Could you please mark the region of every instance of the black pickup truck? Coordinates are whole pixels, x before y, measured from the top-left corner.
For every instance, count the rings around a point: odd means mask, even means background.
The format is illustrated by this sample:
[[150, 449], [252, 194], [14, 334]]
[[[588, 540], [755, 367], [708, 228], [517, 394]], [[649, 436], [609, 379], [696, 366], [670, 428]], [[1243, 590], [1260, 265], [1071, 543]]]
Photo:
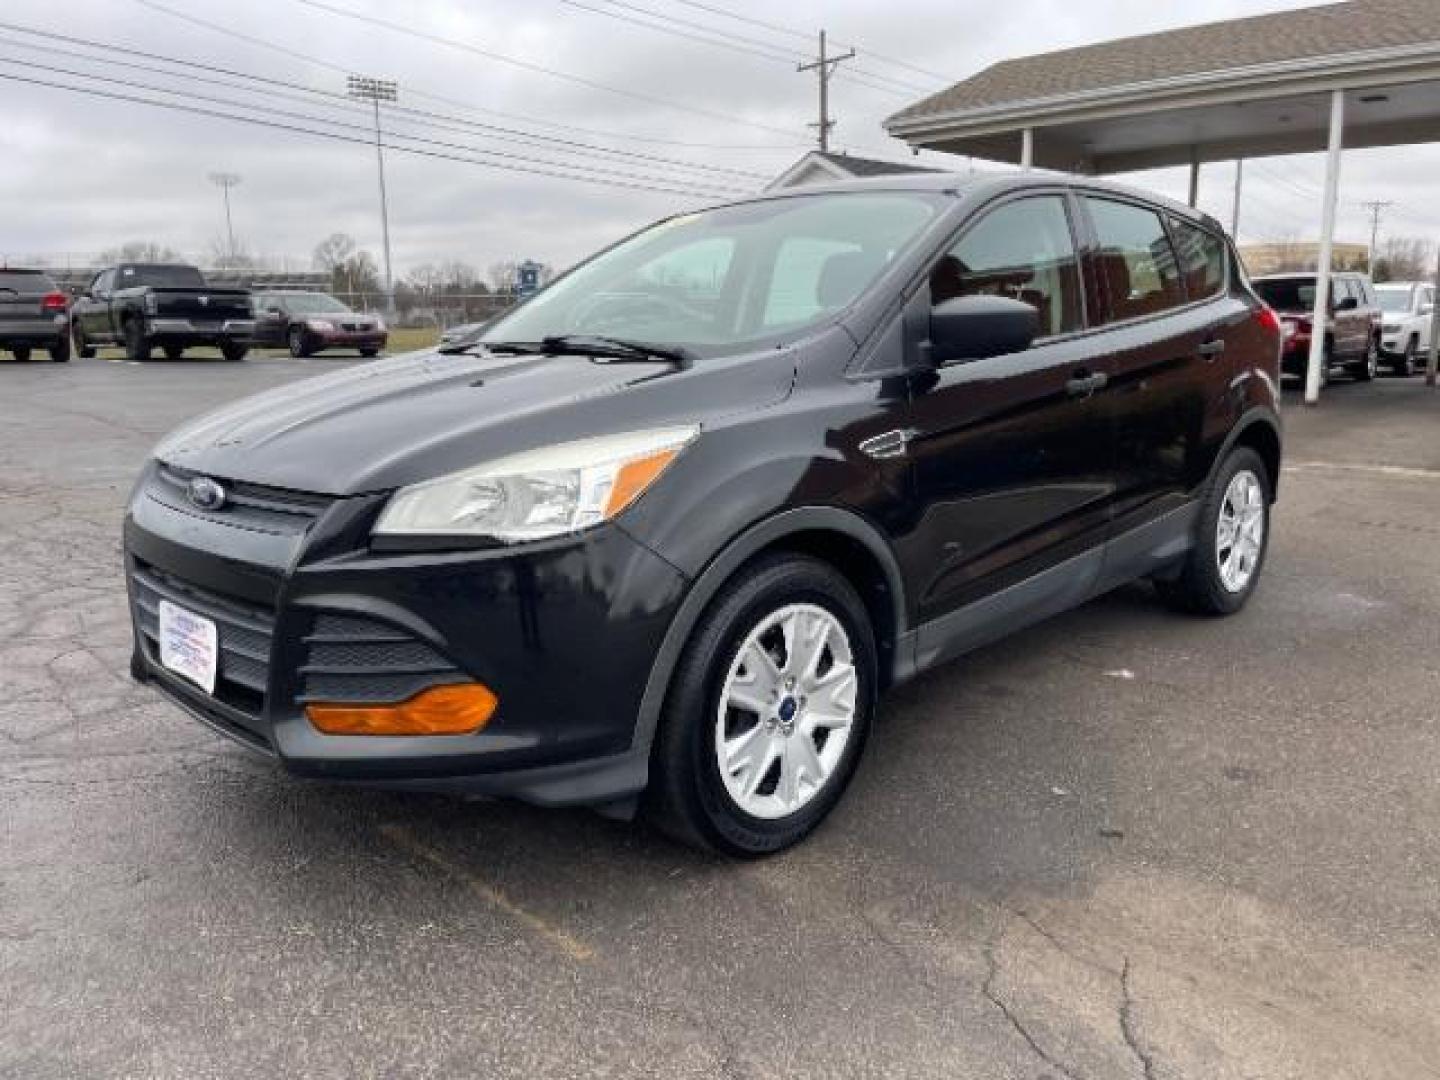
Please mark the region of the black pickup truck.
[[237, 361], [245, 357], [255, 328], [252, 301], [248, 289], [208, 287], [199, 269], [186, 265], [125, 263], [99, 272], [72, 308], [72, 322], [75, 350], [81, 357], [90, 357], [98, 345], [121, 344], [132, 362], [148, 360], [157, 345], [169, 359], [179, 359], [188, 346], [218, 346], [226, 360]]

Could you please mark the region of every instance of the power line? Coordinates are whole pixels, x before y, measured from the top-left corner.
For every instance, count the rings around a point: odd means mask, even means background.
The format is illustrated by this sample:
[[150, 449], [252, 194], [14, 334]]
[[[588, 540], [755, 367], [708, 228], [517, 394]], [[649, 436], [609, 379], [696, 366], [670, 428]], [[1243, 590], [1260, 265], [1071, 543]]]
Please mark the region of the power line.
[[[373, 146], [373, 137], [347, 134], [251, 115], [244, 115], [198, 105], [154, 99], [133, 94], [74, 85], [0, 71], [0, 80], [63, 90], [84, 95], [231, 121], [269, 129], [307, 135], [343, 143]], [[707, 198], [721, 197], [714, 192], [668, 186], [652, 182], [629, 182], [588, 173], [562, 173], [523, 164], [500, 163], [471, 156], [390, 143], [391, 149], [416, 156], [552, 178], [576, 181], [614, 188]], [[250, 110], [277, 112], [250, 105], [241, 105]], [[406, 136], [398, 136], [409, 141], [434, 142]], [[21, 67], [21, 61], [0, 61]], [[471, 150], [470, 154], [493, 152]], [[319, 123], [336, 123], [319, 118]], [[79, 76], [94, 79], [98, 76]], [[23, 64], [28, 69], [34, 65]]]
[[[15, 28], [27, 33], [78, 44], [88, 49], [113, 51], [166, 64], [206, 71], [206, 75], [187, 74], [84, 53], [3, 37], [0, 41], [15, 47], [174, 78], [178, 78], [248, 93], [260, 92], [253, 88], [210, 77], [210, 72], [262, 84], [270, 97], [316, 105], [315, 98], [323, 98], [326, 107], [352, 112], [356, 108], [344, 95], [267, 77], [65, 35]], [[405, 107], [395, 110], [420, 119], [424, 126], [451, 131], [481, 131], [489, 137], [530, 147], [577, 155], [627, 158], [704, 173], [712, 173], [749, 179], [767, 179], [769, 175], [752, 171], [694, 163], [635, 151], [626, 151]], [[298, 91], [306, 97], [278, 92], [274, 87]], [[0, 29], [11, 29], [12, 25], [0, 22]]]
[[[788, 46], [780, 46], [754, 38], [736, 35], [707, 24], [685, 19], [622, 0], [599, 0], [614, 8], [624, 9], [661, 22], [651, 22], [617, 11], [574, 0], [559, 0], [565, 5], [682, 38], [789, 64], [802, 58]], [[844, 76], [845, 80], [867, 88], [904, 97], [926, 93], [930, 91], [886, 75], [855, 67]], [[702, 32], [704, 36], [669, 26], [663, 23], [671, 23]]]
[[738, 124], [789, 137], [793, 134], [788, 130], [706, 109], [644, 94], [485, 49], [468, 42], [457, 41], [363, 13], [340, 8], [320, 0], [293, 0], [301, 5], [349, 19], [381, 27], [389, 31], [476, 55], [593, 89], [727, 123]]
[[[590, 128], [480, 106], [451, 97], [411, 88], [409, 96], [513, 121], [603, 138], [700, 149], [714, 149], [730, 151], [769, 151], [793, 149], [802, 144], [768, 145], [699, 142]], [[227, 25], [202, 18], [191, 13], [174, 9], [152, 0], [134, 0], [139, 4], [152, 10], [191, 24], [300, 61], [306, 64], [346, 75], [352, 68], [320, 57], [311, 52], [295, 50], [276, 42], [241, 31]], [[550, 138], [537, 133], [536, 138]]]
[[[671, 0], [675, 3], [774, 31], [808, 40], [812, 36], [810, 32], [798, 28], [739, 14], [699, 0]], [[948, 85], [955, 81], [953, 77], [916, 66], [908, 62], [890, 57], [867, 48], [863, 48], [866, 55], [880, 61], [927, 77]], [[854, 43], [848, 43], [845, 47], [861, 47]]]

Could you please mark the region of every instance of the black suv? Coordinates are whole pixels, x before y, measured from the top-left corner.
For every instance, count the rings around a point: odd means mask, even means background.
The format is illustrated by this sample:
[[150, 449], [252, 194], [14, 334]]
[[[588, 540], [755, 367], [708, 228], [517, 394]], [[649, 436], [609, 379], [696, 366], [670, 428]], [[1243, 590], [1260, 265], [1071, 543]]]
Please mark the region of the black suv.
[[1280, 467], [1279, 322], [1249, 289], [1220, 227], [1205, 215], [1098, 182], [925, 175], [769, 195], [659, 222], [593, 258], [490, 326], [478, 341], [288, 386], [214, 412], [165, 438], [141, 476], [128, 509], [124, 541], [136, 640], [133, 668], [212, 727], [306, 775], [644, 812], [676, 836], [731, 853], [754, 856], [795, 843], [835, 806], [861, 757], [881, 692], [931, 666], [1139, 577], [1180, 608], [1219, 615], [1239, 610], [1259, 580]]
[[55, 363], [70, 360], [70, 299], [43, 270], [0, 267], [0, 349], [9, 349], [17, 360], [28, 360], [34, 348], [44, 348]]

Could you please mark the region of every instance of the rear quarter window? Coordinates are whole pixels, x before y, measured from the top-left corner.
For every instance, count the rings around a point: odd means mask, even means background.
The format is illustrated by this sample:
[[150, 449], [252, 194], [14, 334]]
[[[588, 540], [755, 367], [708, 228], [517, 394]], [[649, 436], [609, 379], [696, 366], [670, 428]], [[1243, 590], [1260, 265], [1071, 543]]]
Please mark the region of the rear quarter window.
[[1226, 251], [1224, 242], [1212, 232], [1187, 221], [1172, 216], [1171, 223], [1181, 272], [1189, 299], [1193, 301], [1211, 298], [1222, 292], [1226, 285]]

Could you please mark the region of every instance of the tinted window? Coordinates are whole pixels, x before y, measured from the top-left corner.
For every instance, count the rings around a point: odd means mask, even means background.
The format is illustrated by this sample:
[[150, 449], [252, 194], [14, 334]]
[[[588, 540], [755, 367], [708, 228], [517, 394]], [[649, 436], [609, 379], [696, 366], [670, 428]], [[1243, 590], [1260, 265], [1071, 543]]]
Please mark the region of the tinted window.
[[1222, 291], [1225, 285], [1226, 252], [1224, 242], [1214, 234], [1189, 222], [1172, 217], [1171, 224], [1181, 270], [1189, 300], [1197, 300], [1212, 297]]
[[1080, 277], [1064, 200], [1049, 196], [1022, 199], [1005, 205], [982, 217], [937, 264], [931, 275], [932, 300], [936, 303], [964, 295], [990, 295], [1010, 297], [1032, 305], [1040, 314], [1041, 336], [1052, 336], [1082, 327]]
[[1314, 310], [1316, 287], [1315, 278], [1280, 278], [1253, 282], [1254, 289], [1268, 305], [1277, 310], [1298, 312]]
[[107, 270], [98, 275], [92, 287], [92, 291], [98, 295], [109, 293], [113, 288], [114, 270]]
[[1185, 300], [1176, 259], [1158, 213], [1136, 205], [1095, 198], [1086, 198], [1095, 225], [1099, 246], [1098, 266], [1109, 300], [1111, 319], [1116, 321], [1153, 314], [1182, 304]]
[[1412, 287], [1393, 287], [1381, 286], [1376, 290], [1379, 300], [1379, 306], [1386, 313], [1406, 313], [1410, 311], [1412, 296]]
[[145, 265], [127, 265], [119, 268], [119, 277], [118, 288], [131, 288], [145, 286], [168, 288], [205, 288], [204, 278], [196, 268], [183, 266]]
[[564, 334], [599, 334], [689, 347], [701, 355], [721, 355], [743, 345], [796, 330], [845, 307], [860, 294], [906, 249], [949, 201], [945, 195], [926, 192], [857, 192], [840, 194], [806, 194], [754, 201], [675, 217], [630, 238], [564, 276], [486, 329], [484, 342], [529, 342]]
[[37, 295], [57, 291], [55, 285], [45, 274], [0, 270], [0, 291], [12, 292], [24, 295]]
[[265, 300], [267, 304], [280, 306], [290, 314], [350, 313], [350, 308], [340, 301], [326, 294], [290, 294], [282, 298], [273, 295]]

